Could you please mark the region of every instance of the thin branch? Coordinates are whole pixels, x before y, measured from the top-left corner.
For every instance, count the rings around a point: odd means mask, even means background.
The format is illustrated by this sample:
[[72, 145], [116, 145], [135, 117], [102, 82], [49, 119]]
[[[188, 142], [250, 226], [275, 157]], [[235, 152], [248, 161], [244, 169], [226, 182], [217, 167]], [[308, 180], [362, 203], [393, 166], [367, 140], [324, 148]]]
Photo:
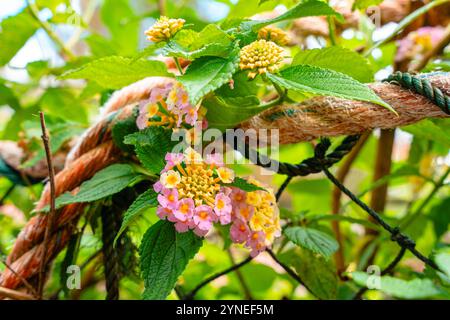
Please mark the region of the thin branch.
[[29, 0], [27, 0], [27, 4], [31, 14], [33, 18], [37, 21], [47, 34], [52, 40], [61, 50], [60, 54], [65, 60], [66, 56], [69, 60], [73, 60], [77, 57], [68, 49], [64, 43], [58, 36], [54, 31], [51, 26], [48, 22], [40, 19], [39, 16], [39, 9], [36, 4], [32, 2]]
[[276, 201], [278, 202], [280, 199], [284, 191], [287, 187], [293, 178], [293, 176], [288, 176], [278, 190], [276, 194]]
[[166, 1], [164, 0], [158, 0], [158, 3], [157, 4], [160, 15], [161, 16], [165, 16], [166, 14]]
[[8, 288], [2, 287], [0, 287], [0, 295], [1, 297], [5, 297], [16, 300], [35, 300], [37, 299], [28, 294], [13, 290]]
[[[266, 249], [266, 250], [275, 262], [281, 266], [291, 277], [307, 289], [311, 294], [315, 296], [310, 289], [304, 282], [290, 267], [286, 265], [278, 259], [273, 251], [269, 249]], [[316, 297], [320, 299], [320, 298], [316, 296]]]
[[211, 282], [222, 276], [234, 271], [238, 269], [248, 263], [254, 259], [252, 257], [248, 257], [243, 261], [238, 264], [232, 266], [217, 274], [213, 275], [202, 282], [193, 289], [190, 293], [185, 296], [185, 300], [192, 300], [195, 296], [198, 291]]
[[418, 207], [416, 211], [409, 216], [405, 217], [404, 221], [402, 221], [400, 225], [404, 229], [408, 228], [411, 223], [421, 214], [423, 210], [433, 198], [435, 194], [439, 191], [439, 189], [445, 185], [445, 181], [450, 174], [450, 166], [444, 173], [440, 179], [436, 182], [434, 187], [429, 194], [424, 200], [420, 206]]
[[[249, 300], [253, 300], [253, 298], [250, 289], [247, 284], [242, 274], [239, 269], [236, 269], [235, 271], [236, 275], [239, 280], [240, 283], [246, 299]], [[227, 251], [231, 261], [233, 265], [236, 265], [236, 263], [233, 255], [230, 249], [227, 250]]]
[[0, 201], [0, 205], [3, 205], [4, 202], [8, 197], [14, 189], [16, 185], [14, 183], [13, 186], [12, 184], [1, 198]]
[[43, 248], [42, 257], [40, 263], [38, 283], [38, 294], [40, 299], [42, 299], [42, 296], [45, 279], [45, 271], [47, 259], [47, 252], [56, 216], [56, 208], [55, 203], [56, 195], [55, 178], [55, 174], [50, 144], [50, 140], [47, 128], [46, 129], [45, 118], [43, 112], [39, 112], [40, 118], [42, 133], [41, 137], [44, 144], [49, 174], [50, 196], [50, 211], [48, 214], [48, 221], [46, 226], [43, 244]]

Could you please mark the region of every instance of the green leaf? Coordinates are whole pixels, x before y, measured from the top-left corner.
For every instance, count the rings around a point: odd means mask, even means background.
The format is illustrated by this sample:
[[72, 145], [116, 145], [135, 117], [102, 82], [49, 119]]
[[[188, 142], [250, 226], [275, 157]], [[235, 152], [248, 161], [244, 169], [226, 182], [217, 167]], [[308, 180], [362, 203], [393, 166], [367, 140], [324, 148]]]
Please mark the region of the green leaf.
[[371, 6], [375, 6], [380, 4], [385, 0], [355, 0], [353, 4], [352, 10], [359, 9], [357, 10], [362, 10], [366, 9]]
[[35, 33], [39, 26], [35, 20], [25, 11], [24, 11], [16, 15], [6, 18], [0, 22], [0, 42], [1, 46], [0, 55], [0, 66], [7, 64], [25, 44], [31, 36]]
[[134, 133], [125, 137], [124, 144], [134, 145], [136, 154], [144, 167], [154, 173], [158, 173], [165, 167], [165, 157], [167, 153], [172, 151], [174, 147], [178, 144], [178, 141], [172, 141], [172, 130], [168, 130], [161, 127], [149, 127], [144, 130]]
[[327, 300], [336, 299], [337, 294], [338, 278], [336, 274], [336, 271], [332, 263], [321, 256], [315, 254], [308, 250], [302, 250], [296, 248], [282, 254], [279, 258], [287, 264], [294, 267], [299, 276], [311, 292], [320, 299]]
[[62, 75], [60, 79], [83, 79], [95, 81], [104, 88], [119, 89], [125, 86], [147, 77], [153, 76], [172, 77], [173, 75], [168, 72], [165, 64], [160, 61], [140, 59], [133, 62], [134, 59], [117, 56], [111, 56], [92, 61], [77, 69], [70, 70]]
[[130, 206], [124, 215], [121, 227], [116, 236], [114, 240], [114, 245], [115, 245], [120, 236], [128, 227], [132, 223], [137, 219], [144, 210], [158, 206], [157, 196], [159, 195], [152, 189], [150, 189], [145, 192], [139, 195], [136, 199]]
[[344, 20], [343, 16], [323, 1], [312, 0], [308, 0], [300, 3], [295, 6], [283, 14], [275, 18], [266, 20], [256, 21], [247, 21], [243, 23], [243, 29], [246, 29], [249, 25], [253, 31], [255, 31], [268, 25], [288, 20], [296, 19], [304, 17], [313, 16], [335, 16], [339, 22], [343, 22]]
[[[134, 171], [132, 166], [125, 164], [114, 164], [96, 173], [93, 178], [83, 183], [80, 187], [79, 191], [75, 196], [68, 192], [63, 194], [56, 199], [56, 207], [57, 209], [69, 204], [91, 202], [102, 199], [115, 194], [123, 190], [127, 187], [141, 181], [143, 177]], [[46, 206], [42, 211], [49, 211], [49, 206]]]
[[183, 76], [177, 77], [177, 79], [181, 82], [188, 93], [192, 104], [195, 105], [207, 94], [219, 88], [224, 84], [228, 82], [232, 79], [233, 73], [236, 71], [239, 58], [238, 54], [235, 49], [232, 54], [227, 59], [218, 57], [203, 57], [196, 60], [190, 65]]
[[[404, 299], [421, 299], [433, 297], [439, 295], [442, 291], [429, 279], [422, 279], [418, 278], [411, 280], [405, 280], [396, 278], [389, 276], [383, 276], [379, 278], [380, 280], [380, 288], [379, 290], [391, 296]], [[368, 277], [379, 277], [375, 275], [369, 275], [364, 272], [359, 271], [357, 272], [352, 272], [351, 275], [354, 282], [361, 286], [366, 287], [368, 282], [372, 279]]]
[[248, 182], [244, 179], [239, 177], [235, 177], [234, 181], [232, 183], [228, 184], [226, 184], [226, 186], [231, 187], [235, 187], [247, 192], [251, 192], [261, 190], [265, 190], [264, 188], [260, 187]]
[[232, 41], [228, 34], [215, 25], [211, 24], [205, 27], [200, 33], [190, 29], [184, 29], [177, 33], [173, 39], [169, 41], [163, 49], [163, 51], [167, 56], [180, 57], [191, 60], [205, 56], [217, 56], [225, 58], [228, 57], [233, 48]]
[[235, 127], [242, 122], [267, 109], [269, 107], [259, 104], [259, 100], [256, 96], [234, 97], [235, 98], [220, 97], [216, 95], [211, 95], [203, 100], [202, 104], [208, 111], [206, 115], [210, 128], [216, 128], [222, 130]]
[[105, 0], [101, 7], [101, 18], [109, 30], [116, 50], [122, 55], [130, 56], [135, 54], [139, 44], [140, 24], [140, 18], [134, 13], [129, 1], [127, 0]]
[[175, 285], [178, 278], [187, 266], [189, 260], [193, 258], [200, 248], [202, 244], [202, 238], [198, 237], [191, 231], [184, 233], [177, 233], [172, 222], [166, 221], [160, 221], [150, 227], [144, 236], [140, 249], [142, 275], [144, 280], [145, 287], [143, 298], [147, 300], [161, 300], [167, 297]]
[[328, 259], [336, 252], [339, 246], [335, 239], [329, 235], [325, 233], [315, 229], [297, 226], [298, 227], [291, 227], [287, 228], [284, 232], [288, 239], [297, 245], [313, 252], [319, 254]]
[[342, 73], [327, 69], [306, 65], [298, 65], [287, 68], [280, 72], [280, 76], [268, 73], [267, 75], [270, 80], [282, 87], [291, 90], [297, 91], [301, 93], [309, 93], [326, 96], [333, 96], [341, 98], [371, 102], [382, 106], [392, 111], [392, 108], [382, 100], [367, 86]]
[[449, 229], [450, 219], [450, 215], [448, 212], [448, 208], [450, 208], [450, 197], [447, 197], [439, 203], [432, 207], [429, 213], [428, 217], [433, 221], [433, 225], [435, 233], [437, 239], [440, 239]]
[[449, 278], [450, 278], [450, 248], [445, 248], [447, 249], [443, 249], [435, 255], [434, 255], [433, 259], [441, 271], [443, 271], [445, 275]]
[[20, 103], [18, 99], [15, 95], [13, 91], [8, 87], [2, 83], [0, 83], [0, 105], [7, 105], [11, 107], [12, 109], [16, 110], [20, 108]]
[[124, 138], [129, 135], [138, 131], [137, 125], [136, 124], [137, 112], [134, 112], [133, 115], [125, 119], [119, 121], [115, 123], [111, 131], [113, 140], [116, 145], [122, 150], [128, 152], [134, 149], [128, 145], [124, 143]]
[[412, 134], [417, 137], [423, 138], [424, 139], [442, 144], [446, 147], [450, 147], [450, 137], [443, 128], [437, 125], [431, 120], [425, 119], [415, 124], [403, 127], [401, 129]]
[[67, 121], [72, 121], [87, 124], [88, 121], [87, 106], [84, 102], [77, 98], [77, 97], [73, 91], [67, 88], [49, 88], [42, 96], [39, 102], [40, 106], [45, 113]]
[[332, 70], [348, 75], [356, 80], [364, 83], [373, 81], [374, 72], [367, 59], [355, 52], [349, 49], [337, 46], [327, 47], [328, 48], [307, 50], [300, 51], [293, 59], [292, 66], [299, 65], [308, 65], [315, 66]]

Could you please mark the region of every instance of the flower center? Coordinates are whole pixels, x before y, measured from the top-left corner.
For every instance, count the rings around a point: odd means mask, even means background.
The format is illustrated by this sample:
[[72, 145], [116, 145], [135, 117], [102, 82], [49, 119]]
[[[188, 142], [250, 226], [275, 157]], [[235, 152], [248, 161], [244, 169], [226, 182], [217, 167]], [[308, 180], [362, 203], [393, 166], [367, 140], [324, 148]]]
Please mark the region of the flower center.
[[205, 203], [214, 208], [214, 201], [215, 197], [221, 186], [214, 181], [213, 170], [204, 163], [196, 164], [188, 164], [184, 170], [182, 170], [182, 174], [181, 181], [177, 188], [181, 198], [192, 198], [197, 206]]

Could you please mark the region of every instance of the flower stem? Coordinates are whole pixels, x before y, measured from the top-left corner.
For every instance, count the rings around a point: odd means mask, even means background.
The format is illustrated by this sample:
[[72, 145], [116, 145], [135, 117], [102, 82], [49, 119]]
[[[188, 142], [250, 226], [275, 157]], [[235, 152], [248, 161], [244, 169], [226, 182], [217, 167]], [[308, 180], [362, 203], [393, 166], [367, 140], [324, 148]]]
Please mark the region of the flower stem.
[[173, 58], [176, 66], [180, 74], [181, 75], [185, 74], [183, 72], [183, 70], [177, 57], [175, 57]]

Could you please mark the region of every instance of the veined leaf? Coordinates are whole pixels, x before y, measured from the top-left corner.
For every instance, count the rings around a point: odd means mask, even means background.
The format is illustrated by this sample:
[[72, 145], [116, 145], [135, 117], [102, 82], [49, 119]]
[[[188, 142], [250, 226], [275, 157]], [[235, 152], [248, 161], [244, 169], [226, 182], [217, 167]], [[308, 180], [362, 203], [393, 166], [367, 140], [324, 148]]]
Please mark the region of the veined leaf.
[[389, 105], [382, 100], [367, 86], [342, 73], [327, 69], [306, 65], [298, 65], [282, 70], [279, 75], [267, 74], [268, 78], [275, 83], [284, 88], [291, 90], [326, 96], [333, 96], [341, 98], [371, 102], [382, 106], [390, 110], [394, 110]]
[[190, 259], [194, 257], [202, 245], [202, 239], [196, 235], [191, 231], [184, 233], [179, 233], [174, 229], [174, 224], [168, 221], [160, 221], [150, 227], [143, 238], [140, 250], [142, 275], [144, 280], [145, 287], [143, 298], [147, 300], [161, 300], [167, 297], [175, 285], [178, 278], [184, 270]]
[[337, 46], [320, 49], [316, 49], [300, 51], [294, 58], [292, 62], [292, 66], [299, 65], [310, 65], [333, 70], [339, 72], [346, 74], [356, 80], [364, 83], [373, 81], [374, 72], [367, 59], [355, 52], [349, 49]]
[[83, 79], [95, 81], [104, 88], [118, 89], [144, 78], [152, 76], [173, 77], [173, 75], [167, 71], [166, 65], [160, 61], [141, 59], [133, 62], [133, 59], [119, 56], [110, 56], [90, 62], [80, 68], [68, 71], [61, 76], [62, 79]]
[[334, 252], [336, 252], [339, 246], [335, 239], [329, 235], [325, 233], [315, 229], [297, 226], [298, 227], [291, 227], [287, 228], [284, 232], [288, 239], [297, 245], [309, 250], [315, 253], [317, 253], [328, 259], [331, 257]]
[[240, 123], [267, 109], [267, 107], [261, 106], [259, 103], [259, 99], [255, 96], [238, 97], [232, 98], [221, 97], [214, 95], [212, 95], [203, 100], [202, 104], [208, 111], [206, 116], [210, 127], [222, 130], [229, 128], [233, 128]]
[[243, 23], [245, 30], [249, 25], [255, 31], [268, 25], [288, 20], [296, 19], [304, 17], [313, 16], [334, 16], [341, 22], [345, 21], [342, 15], [336, 11], [326, 3], [322, 1], [313, 0], [309, 0], [300, 3], [293, 7], [283, 14], [275, 18], [266, 20], [256, 21], [247, 21]]
[[150, 189], [145, 192], [139, 195], [136, 199], [130, 206], [124, 215], [121, 227], [114, 240], [114, 245], [120, 236], [127, 228], [131, 223], [137, 219], [144, 210], [154, 207], [158, 206], [157, 196], [158, 194], [152, 189]]
[[[442, 293], [440, 289], [435, 285], [431, 279], [423, 279], [417, 278], [413, 280], [405, 280], [388, 276], [383, 276], [379, 278], [379, 290], [391, 296], [404, 299], [422, 299], [436, 296]], [[372, 279], [369, 277], [377, 277], [379, 276], [368, 275], [367, 273], [358, 271], [359, 272], [352, 272], [351, 275], [354, 282], [361, 286], [365, 287], [370, 284]]]
[[164, 53], [169, 56], [180, 57], [191, 60], [205, 56], [217, 56], [225, 58], [229, 55], [233, 48], [232, 41], [228, 34], [220, 29], [219, 27], [213, 24], [209, 24], [202, 31], [198, 32], [188, 29], [179, 31], [173, 39], [169, 41], [163, 49]]
[[28, 40], [36, 31], [39, 27], [38, 23], [32, 18], [30, 14], [24, 11], [16, 15], [9, 17], [3, 20], [0, 25], [0, 42], [1, 46], [0, 55], [0, 66], [2, 66], [9, 62], [24, 45]]
[[293, 267], [310, 291], [317, 297], [325, 300], [336, 299], [337, 294], [338, 280], [336, 271], [331, 261], [327, 260], [321, 256], [313, 253], [311, 251], [294, 248], [280, 255], [279, 258], [288, 265]]
[[[143, 178], [140, 174], [136, 173], [130, 165], [124, 164], [114, 164], [96, 173], [93, 178], [85, 182], [81, 185], [78, 193], [75, 196], [68, 192], [63, 194], [56, 199], [56, 207], [57, 209], [69, 204], [91, 202], [102, 199], [115, 194], [138, 182]], [[40, 211], [49, 211], [49, 205]]]
[[165, 157], [167, 153], [172, 151], [173, 148], [179, 141], [172, 141], [172, 130], [168, 130], [161, 127], [150, 127], [143, 130], [126, 136], [123, 144], [134, 145], [136, 154], [143, 166], [152, 172], [157, 174], [165, 167]]
[[239, 59], [238, 54], [235, 49], [227, 59], [218, 57], [203, 57], [196, 60], [190, 65], [183, 76], [177, 77], [177, 79], [181, 82], [188, 93], [192, 104], [195, 105], [207, 94], [219, 88], [224, 84], [231, 80], [233, 75], [236, 70]]

